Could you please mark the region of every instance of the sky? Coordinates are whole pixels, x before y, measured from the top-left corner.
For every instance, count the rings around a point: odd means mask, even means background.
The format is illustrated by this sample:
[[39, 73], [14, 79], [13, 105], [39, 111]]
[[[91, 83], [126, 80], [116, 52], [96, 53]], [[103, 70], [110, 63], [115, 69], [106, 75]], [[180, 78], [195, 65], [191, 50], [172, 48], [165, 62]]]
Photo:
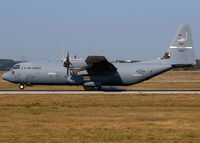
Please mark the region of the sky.
[[64, 40], [65, 56], [68, 50], [71, 55], [77, 55], [78, 57], [85, 58], [89, 55], [103, 55], [109, 60], [116, 60], [118, 59], [125, 60], [129, 59], [134, 60], [152, 60], [163, 56], [167, 50], [172, 39], [180, 23], [181, 24], [190, 24], [192, 31], [196, 58], [200, 59], [200, 0], [140, 0], [0, 0], [0, 59], [7, 59], [35, 61], [56, 61], [62, 59], [62, 44]]

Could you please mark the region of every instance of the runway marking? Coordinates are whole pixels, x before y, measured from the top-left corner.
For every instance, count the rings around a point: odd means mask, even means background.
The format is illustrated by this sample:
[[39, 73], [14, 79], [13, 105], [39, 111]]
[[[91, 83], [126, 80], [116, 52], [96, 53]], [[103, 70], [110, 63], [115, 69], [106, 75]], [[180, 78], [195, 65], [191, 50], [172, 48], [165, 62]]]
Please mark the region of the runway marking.
[[67, 95], [72, 94], [85, 94], [83, 95], [90, 94], [200, 94], [200, 90], [192, 91], [152, 91], [148, 90], [150, 91], [0, 91], [1, 96], [2, 95], [7, 94], [19, 94], [21, 95], [26, 94], [24, 95], [29, 94], [69, 94]]

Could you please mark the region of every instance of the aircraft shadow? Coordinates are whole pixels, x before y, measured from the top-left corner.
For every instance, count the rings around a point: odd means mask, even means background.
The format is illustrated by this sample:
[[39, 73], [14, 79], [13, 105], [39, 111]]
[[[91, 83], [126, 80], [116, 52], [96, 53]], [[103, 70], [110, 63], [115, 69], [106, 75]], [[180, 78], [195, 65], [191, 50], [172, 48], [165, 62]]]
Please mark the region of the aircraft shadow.
[[119, 92], [128, 91], [125, 89], [119, 88], [111, 86], [107, 87], [102, 87], [100, 91], [109, 92]]

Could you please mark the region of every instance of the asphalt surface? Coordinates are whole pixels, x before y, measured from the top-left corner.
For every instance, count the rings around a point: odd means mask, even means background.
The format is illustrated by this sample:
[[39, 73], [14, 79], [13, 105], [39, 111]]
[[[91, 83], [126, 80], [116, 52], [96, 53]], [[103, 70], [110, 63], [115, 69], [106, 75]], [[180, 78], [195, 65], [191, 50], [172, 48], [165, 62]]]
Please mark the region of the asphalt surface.
[[158, 91], [159, 90], [140, 90], [128, 91], [124, 90], [108, 91], [30, 91], [26, 90], [22, 91], [17, 90], [15, 91], [0, 91], [1, 96], [2, 95], [9, 94], [21, 94], [19, 95], [28, 94], [49, 94], [47, 95], [52, 94], [69, 94], [67, 95], [72, 94], [200, 94], [200, 90], [189, 90], [185, 91], [177, 90], [164, 90], [166, 91], [162, 90]]

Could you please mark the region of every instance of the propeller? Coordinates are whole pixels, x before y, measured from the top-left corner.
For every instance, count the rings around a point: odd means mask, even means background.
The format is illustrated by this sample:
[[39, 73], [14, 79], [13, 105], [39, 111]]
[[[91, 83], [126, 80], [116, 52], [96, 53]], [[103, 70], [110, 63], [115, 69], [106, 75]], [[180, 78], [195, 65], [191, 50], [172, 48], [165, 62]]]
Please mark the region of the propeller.
[[69, 75], [69, 71], [70, 65], [71, 64], [69, 58], [69, 52], [68, 52], [66, 60], [64, 61], [64, 65], [63, 66], [67, 68], [67, 77]]

